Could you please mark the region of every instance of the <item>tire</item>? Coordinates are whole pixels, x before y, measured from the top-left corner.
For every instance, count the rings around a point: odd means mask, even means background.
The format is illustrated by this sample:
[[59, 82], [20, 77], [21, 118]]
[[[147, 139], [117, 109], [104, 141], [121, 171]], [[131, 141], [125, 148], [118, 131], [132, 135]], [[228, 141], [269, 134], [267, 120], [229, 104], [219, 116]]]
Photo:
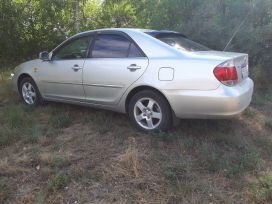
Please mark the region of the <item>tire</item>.
[[169, 130], [172, 126], [172, 113], [171, 108], [166, 99], [159, 93], [155, 91], [149, 90], [145, 90], [137, 93], [133, 96], [129, 102], [128, 111], [129, 118], [131, 122], [134, 126], [140, 130], [147, 132], [161, 131], [165, 131]]
[[21, 98], [26, 105], [31, 107], [35, 107], [42, 103], [42, 98], [39, 91], [37, 86], [33, 79], [29, 77], [24, 77], [20, 82], [19, 87], [19, 91]]

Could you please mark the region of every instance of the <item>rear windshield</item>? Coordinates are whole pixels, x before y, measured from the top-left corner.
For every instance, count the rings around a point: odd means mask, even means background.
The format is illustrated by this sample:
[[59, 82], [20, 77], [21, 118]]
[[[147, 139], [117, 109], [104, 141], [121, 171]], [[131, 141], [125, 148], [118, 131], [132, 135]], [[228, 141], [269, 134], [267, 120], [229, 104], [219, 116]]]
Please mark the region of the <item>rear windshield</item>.
[[181, 34], [175, 33], [169, 33], [165, 34], [165, 33], [155, 36], [150, 33], [146, 33], [156, 38], [179, 50], [190, 51], [190, 52], [199, 51], [205, 51], [212, 50], [207, 47], [198, 43], [194, 42], [195, 41], [190, 40]]

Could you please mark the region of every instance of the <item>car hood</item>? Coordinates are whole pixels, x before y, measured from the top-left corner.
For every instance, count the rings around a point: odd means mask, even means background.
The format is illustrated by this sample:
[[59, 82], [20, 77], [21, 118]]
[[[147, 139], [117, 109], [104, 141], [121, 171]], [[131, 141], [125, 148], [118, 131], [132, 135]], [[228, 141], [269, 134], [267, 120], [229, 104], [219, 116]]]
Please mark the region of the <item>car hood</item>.
[[19, 65], [20, 66], [33, 65], [39, 62], [41, 60], [37, 59], [32, 59], [34, 60], [31, 60], [24, 62]]

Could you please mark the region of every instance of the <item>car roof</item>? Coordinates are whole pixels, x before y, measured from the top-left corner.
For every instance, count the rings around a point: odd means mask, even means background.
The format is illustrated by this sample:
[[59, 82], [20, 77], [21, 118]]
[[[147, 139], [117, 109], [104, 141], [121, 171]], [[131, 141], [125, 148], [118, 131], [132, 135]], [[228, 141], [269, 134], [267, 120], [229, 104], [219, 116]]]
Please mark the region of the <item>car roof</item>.
[[157, 38], [158, 37], [163, 35], [172, 34], [180, 35], [181, 36], [186, 37], [185, 35], [179, 32], [168, 30], [156, 30], [150, 29], [132, 28], [105, 28], [101, 29], [91, 30], [83, 32], [76, 34], [76, 36], [79, 35], [91, 33], [95, 32], [104, 31], [119, 31], [123, 32], [130, 31], [135, 31], [142, 32]]
[[145, 33], [150, 35], [156, 38], [168, 36], [170, 35], [171, 36], [181, 36], [185, 38], [188, 38], [183, 34], [175, 31], [163, 30], [155, 30], [153, 31], [149, 31], [145, 32]]
[[[179, 36], [183, 34], [173, 31], [163, 30], [159, 31], [159, 30], [146, 29], [132, 28], [105, 28], [103, 29], [91, 30], [79, 33], [69, 38], [68, 38], [53, 50], [53, 52], [63, 45], [64, 44], [71, 40], [82, 37], [97, 33], [102, 32], [108, 33], [121, 32], [125, 35], [127, 35], [132, 38], [132, 39], [142, 50], [145, 55], [149, 57], [157, 57], [159, 56], [164, 57], [168, 56], [170, 57], [174, 57], [182, 55], [182, 53], [176, 49], [164, 43], [157, 39], [157, 35], [159, 34], [176, 35], [178, 34]], [[153, 52], [155, 48], [156, 52]]]

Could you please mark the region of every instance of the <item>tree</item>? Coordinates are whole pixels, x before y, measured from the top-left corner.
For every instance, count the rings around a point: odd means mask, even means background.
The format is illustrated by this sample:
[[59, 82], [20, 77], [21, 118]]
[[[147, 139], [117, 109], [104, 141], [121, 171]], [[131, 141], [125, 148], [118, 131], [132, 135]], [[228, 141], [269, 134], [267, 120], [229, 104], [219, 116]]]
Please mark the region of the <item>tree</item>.
[[102, 7], [100, 15], [99, 25], [102, 27], [132, 27], [137, 26], [137, 19], [134, 7], [133, 6], [128, 0], [105, 0], [102, 5]]
[[0, 63], [10, 63], [10, 61], [22, 61], [28, 59], [37, 57], [37, 53], [44, 50], [50, 50], [66, 38], [78, 32], [78, 30], [82, 31], [105, 27], [134, 27], [175, 30], [183, 33], [193, 40], [197, 41], [217, 50], [223, 50], [227, 43], [232, 39], [226, 51], [232, 51], [249, 53], [251, 68], [251, 72], [266, 86], [263, 82], [267, 80], [268, 84], [272, 75], [271, 63], [272, 43], [272, 0], [266, 0], [155, 0], [40, 0], [2, 0], [0, 3]]

